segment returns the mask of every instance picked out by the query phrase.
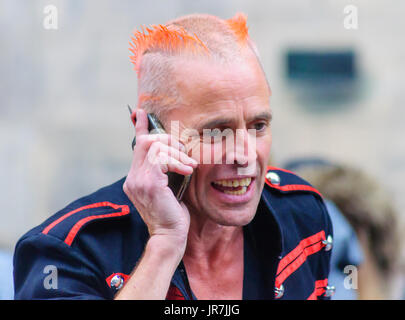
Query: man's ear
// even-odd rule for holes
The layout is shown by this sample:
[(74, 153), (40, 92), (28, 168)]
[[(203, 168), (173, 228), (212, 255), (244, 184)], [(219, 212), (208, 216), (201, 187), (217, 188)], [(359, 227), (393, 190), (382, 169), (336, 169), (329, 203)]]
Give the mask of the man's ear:
[(136, 126), (136, 110), (133, 110), (129, 105), (128, 103), (127, 107), (128, 105), (128, 109), (130, 114), (131, 120), (134, 126)]

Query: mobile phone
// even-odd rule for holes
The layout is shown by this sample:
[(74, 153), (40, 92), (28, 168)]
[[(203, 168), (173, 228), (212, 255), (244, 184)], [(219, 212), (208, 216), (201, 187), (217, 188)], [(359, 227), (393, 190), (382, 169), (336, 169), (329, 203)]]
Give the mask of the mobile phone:
[[(190, 182), (191, 178), (191, 174), (183, 176), (183, 175), (173, 172), (168, 172), (168, 186), (172, 191), (178, 201), (180, 202)], [(151, 113), (147, 113), (148, 123), (148, 131), (154, 134), (165, 133), (165, 129), (155, 114)], [(132, 113), (132, 109), (128, 106), (130, 111), (132, 120), (135, 124), (134, 114)], [(134, 149), (136, 142), (136, 134), (132, 142), (132, 149)]]

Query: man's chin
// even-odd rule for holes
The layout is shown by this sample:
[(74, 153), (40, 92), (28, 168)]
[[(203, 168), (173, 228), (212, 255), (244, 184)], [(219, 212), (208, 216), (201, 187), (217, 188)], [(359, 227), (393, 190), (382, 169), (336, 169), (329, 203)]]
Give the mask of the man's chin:
[(221, 209), (210, 211), (210, 215), (212, 220), (213, 220), (220, 225), (227, 226), (244, 226), (250, 223), (254, 217), (256, 213), (256, 209), (255, 209), (250, 206), (246, 208)]

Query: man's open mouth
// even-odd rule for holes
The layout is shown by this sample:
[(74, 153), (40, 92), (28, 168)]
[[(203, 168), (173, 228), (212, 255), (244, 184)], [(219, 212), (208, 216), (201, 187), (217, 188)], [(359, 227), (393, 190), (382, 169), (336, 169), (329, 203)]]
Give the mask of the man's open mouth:
[(254, 179), (250, 178), (222, 180), (215, 181), (211, 183), (214, 188), (226, 194), (235, 195), (242, 195), (246, 193), (251, 183)]

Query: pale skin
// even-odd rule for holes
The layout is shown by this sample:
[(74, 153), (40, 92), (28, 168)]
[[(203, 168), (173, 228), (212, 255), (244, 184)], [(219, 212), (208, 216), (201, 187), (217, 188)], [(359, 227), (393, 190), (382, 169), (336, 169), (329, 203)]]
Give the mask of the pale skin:
[[(132, 165), (124, 185), (124, 191), (134, 204), (148, 228), (150, 236), (142, 257), (125, 285), (116, 295), (116, 299), (165, 299), (173, 275), (180, 261), (184, 262), (191, 288), (198, 299), (242, 299), (243, 285), (243, 226), (249, 223), (255, 215), (264, 183), (264, 176), (269, 157), (271, 143), (270, 114), (269, 99), (271, 94), (264, 75), (253, 53), (247, 53), (244, 62), (229, 66), (214, 65), (205, 61), (179, 61), (175, 79), (183, 103), (170, 111), (164, 120), (165, 126), (173, 120), (179, 121), (181, 128), (209, 129), (218, 128), (222, 130), (228, 128), (245, 132), (243, 142), (246, 147), (244, 151), (236, 150), (232, 153), (233, 164), (202, 164), (202, 160), (182, 148), (178, 141), (172, 137), (164, 142), (158, 135), (148, 135), (146, 112), (138, 108), (136, 128), (137, 138)], [(227, 196), (213, 188), (213, 181), (244, 178), (239, 175), (237, 169), (254, 163), (254, 171), (247, 176), (252, 179), (251, 186), (244, 196), (237, 195)], [(166, 171), (173, 171), (183, 175), (194, 173), (191, 181), (180, 205), (167, 185)], [(151, 164), (147, 159), (148, 154), (157, 153), (161, 146), (181, 151), (171, 155), (169, 164)], [(252, 146), (247, 129), (256, 129), (256, 144)], [(206, 147), (217, 153), (220, 143), (214, 143)], [(228, 156), (222, 148), (223, 159)]]

